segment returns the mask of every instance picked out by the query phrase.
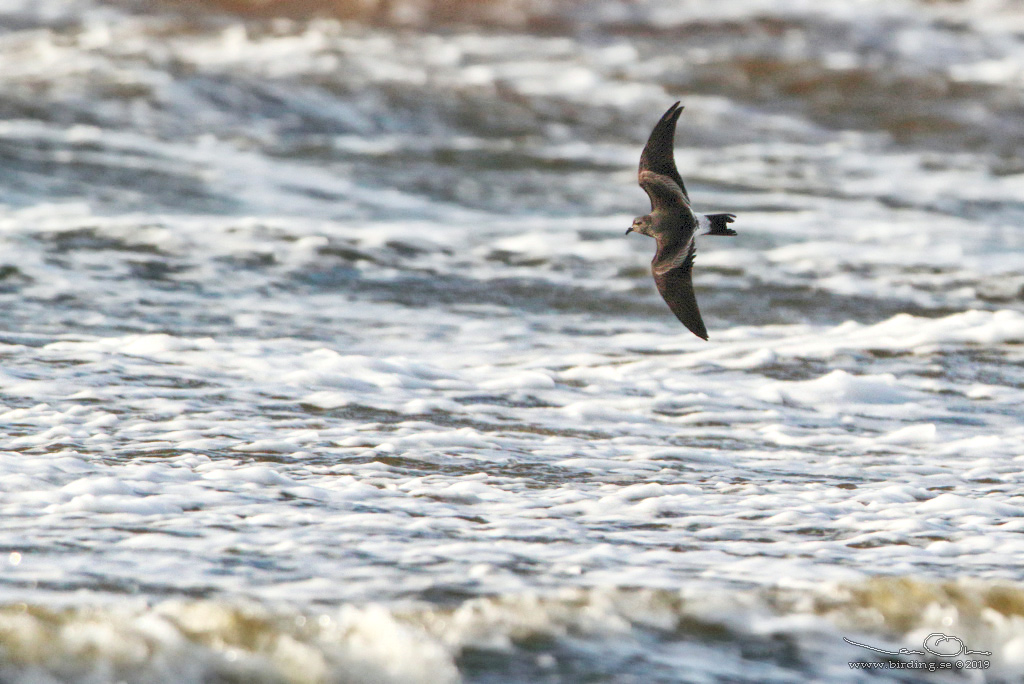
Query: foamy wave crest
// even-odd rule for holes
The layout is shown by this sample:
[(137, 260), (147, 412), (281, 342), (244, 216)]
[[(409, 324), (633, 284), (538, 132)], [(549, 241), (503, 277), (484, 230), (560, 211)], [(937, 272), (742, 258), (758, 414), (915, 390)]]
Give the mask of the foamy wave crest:
[[(570, 589), (547, 595), (530, 594), (468, 599), (452, 608), (424, 607), (397, 608), (374, 604), (304, 612), (214, 601), (168, 601), (149, 608), (138, 604), (61, 610), (19, 603), (0, 608), (0, 643), (6, 655), (0, 673), (5, 683), (26, 684), (47, 675), (68, 682), (112, 681), (198, 683), (207, 681), (397, 683), (441, 683), (481, 680), (501, 672), (503, 682), (536, 681), (541, 678), (630, 672), (639, 662), (682, 678), (729, 673), (738, 681), (791, 681), (814, 662), (872, 661), (878, 655), (856, 644), (867, 644), (881, 650), (920, 649), (922, 641), (939, 631), (986, 655), (989, 677), (1018, 676), (1024, 671), (1019, 645), (1024, 638), (1024, 591), (1020, 587), (978, 582), (933, 583), (906, 578), (879, 578), (860, 583), (750, 592), (711, 592), (694, 586), (684, 590)], [(715, 667), (700, 664), (699, 655), (716, 648)], [(833, 681), (853, 681), (837, 667)], [(788, 657), (778, 658), (779, 644), (785, 642)], [(736, 649), (720, 649), (722, 641), (735, 643)]]

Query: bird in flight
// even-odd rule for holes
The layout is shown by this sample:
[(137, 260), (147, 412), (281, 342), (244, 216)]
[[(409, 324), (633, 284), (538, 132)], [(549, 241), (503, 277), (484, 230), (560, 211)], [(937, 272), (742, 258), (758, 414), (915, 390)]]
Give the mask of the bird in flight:
[(658, 248), (651, 264), (654, 280), (660, 293), (676, 317), (692, 332), (707, 341), (708, 335), (697, 304), (692, 284), (692, 270), (696, 246), (695, 238), (698, 234), (736, 236), (736, 231), (726, 226), (735, 220), (734, 214), (695, 215), (691, 209), (689, 197), (675, 164), (673, 147), (676, 124), (683, 109), (677, 101), (662, 117), (653, 130), (642, 153), (639, 166), (639, 183), (651, 200), (651, 213), (635, 219), (626, 233), (636, 232), (655, 238)]

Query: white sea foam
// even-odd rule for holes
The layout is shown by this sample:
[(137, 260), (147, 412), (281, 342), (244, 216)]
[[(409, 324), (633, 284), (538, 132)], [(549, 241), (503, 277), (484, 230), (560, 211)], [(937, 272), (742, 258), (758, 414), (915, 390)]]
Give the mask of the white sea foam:
[[(989, 676), (1011, 676), (1019, 664), (1014, 648), (1020, 638), (1021, 622), (1005, 605), (1006, 587), (981, 583), (940, 584), (898, 580), (829, 584), (814, 592), (792, 589), (756, 593), (654, 590), (565, 590), (553, 594), (467, 600), (451, 608), (416, 606), (395, 609), (376, 604), (306, 612), (208, 601), (162, 601), (151, 608), (137, 603), (106, 610), (49, 610), (21, 605), (0, 610), (0, 629), (20, 637), (9, 645), (16, 660), (3, 671), (14, 682), (38, 681), (40, 674), (59, 673), (80, 682), (112, 674), (128, 681), (205, 681), (214, 676), (244, 678), (248, 681), (319, 681), (341, 676), (355, 682), (460, 681), (458, 661), (470, 652), (476, 654), (478, 667), (495, 668), (512, 658), (520, 668), (542, 673), (568, 661), (580, 672), (621, 672), (645, 652), (678, 678), (695, 679), (724, 671), (786, 682), (787, 674), (746, 651), (730, 650), (712, 665), (705, 635), (739, 640), (750, 649), (783, 638), (806, 655), (830, 662), (872, 660), (863, 647), (919, 650), (929, 634), (954, 632), (965, 648), (991, 650)], [(919, 598), (929, 601), (926, 611), (913, 610)], [(845, 673), (835, 666), (835, 677), (846, 681)]]

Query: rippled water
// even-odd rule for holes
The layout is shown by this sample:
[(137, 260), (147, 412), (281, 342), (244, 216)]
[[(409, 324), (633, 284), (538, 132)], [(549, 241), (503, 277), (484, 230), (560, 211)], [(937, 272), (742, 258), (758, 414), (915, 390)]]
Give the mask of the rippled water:
[[(169, 3), (12, 0), (0, 6), (0, 513), (0, 682), (578, 682), (1019, 681), (1024, 672), (1024, 228), (1024, 12), (1013, 2), (561, 2), (225, 3)], [(739, 236), (701, 241), (694, 279), (711, 342), (689, 335), (660, 300), (649, 275), (653, 243), (623, 231), (649, 205), (634, 176), (640, 149), (654, 121), (677, 98), (684, 103), (675, 157), (698, 210), (735, 212)], [(899, 655), (900, 669), (860, 670), (848, 663), (889, 663), (881, 650), (917, 649), (936, 632), (986, 655), (987, 669), (942, 669), (943, 654)]]

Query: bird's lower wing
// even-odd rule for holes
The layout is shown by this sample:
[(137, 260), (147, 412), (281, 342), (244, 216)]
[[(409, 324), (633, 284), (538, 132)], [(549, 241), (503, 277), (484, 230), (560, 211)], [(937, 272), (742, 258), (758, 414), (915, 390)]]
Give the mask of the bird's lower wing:
[(661, 295), (677, 318), (693, 333), (704, 340), (709, 338), (699, 310), (692, 284), (692, 269), (695, 253), (695, 242), (691, 239), (687, 246), (676, 258), (664, 263), (655, 262), (652, 267), (655, 283)]

